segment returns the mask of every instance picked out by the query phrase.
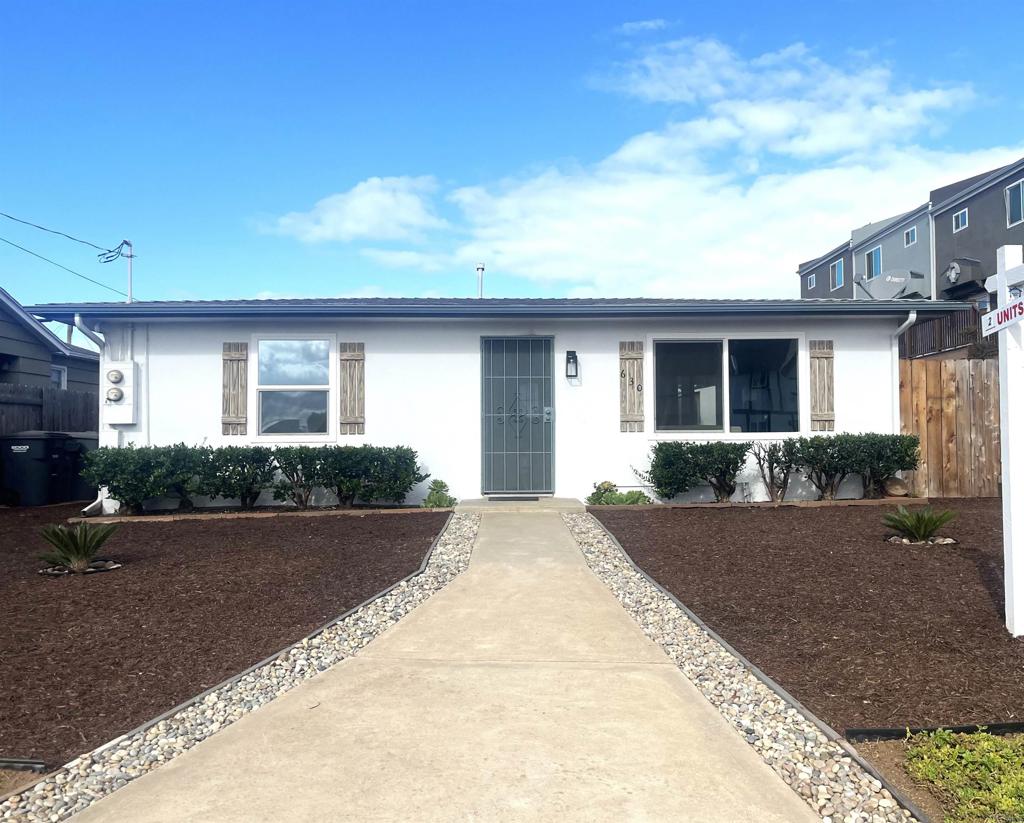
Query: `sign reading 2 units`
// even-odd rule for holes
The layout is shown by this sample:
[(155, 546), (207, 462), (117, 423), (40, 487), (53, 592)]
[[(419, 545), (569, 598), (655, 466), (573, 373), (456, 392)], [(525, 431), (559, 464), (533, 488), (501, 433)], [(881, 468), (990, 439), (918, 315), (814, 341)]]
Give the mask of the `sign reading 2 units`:
[(1014, 325), (1024, 320), (1024, 298), (1020, 298), (1002, 307), (983, 315), (981, 321), (982, 335), (987, 336)]

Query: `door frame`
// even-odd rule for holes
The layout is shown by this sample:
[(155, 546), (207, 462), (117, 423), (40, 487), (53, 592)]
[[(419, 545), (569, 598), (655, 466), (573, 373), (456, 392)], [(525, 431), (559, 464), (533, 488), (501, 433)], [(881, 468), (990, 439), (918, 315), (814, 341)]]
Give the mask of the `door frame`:
[[(555, 357), (555, 334), (521, 334), (515, 335), (485, 334), (480, 336), (480, 397), (478, 413), (481, 424), (480, 439), (480, 486), (482, 497), (553, 497), (556, 486), (556, 427), (557, 419)], [(551, 407), (552, 411), (550, 463), (551, 477), (551, 491), (487, 492), (484, 480), (486, 452), (484, 446), (485, 431), (484, 424), (485, 381), (484, 362), (484, 345), (486, 340), (550, 340), (551, 392)]]

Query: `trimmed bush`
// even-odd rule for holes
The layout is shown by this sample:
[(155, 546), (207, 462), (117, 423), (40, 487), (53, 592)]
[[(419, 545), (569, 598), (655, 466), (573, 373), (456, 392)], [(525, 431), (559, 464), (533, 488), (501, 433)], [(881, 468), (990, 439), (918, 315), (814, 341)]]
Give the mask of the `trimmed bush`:
[(956, 516), (952, 511), (946, 510), (935, 511), (929, 506), (910, 510), (901, 505), (895, 513), (889, 513), (883, 516), (883, 523), (897, 532), (900, 536), (915, 542), (925, 542), (936, 536), (939, 529), (953, 520)]
[(605, 481), (594, 485), (594, 491), (585, 500), (588, 505), (636, 505), (651, 504), (652, 500), (641, 490), (632, 490), (625, 492), (620, 492), (615, 484)]
[(363, 497), (365, 482), (373, 464), (374, 446), (354, 446), (325, 447), (322, 451), (318, 475), (319, 484), (334, 491), (338, 497), (339, 505), (346, 507), (352, 506), (356, 499)]
[(300, 509), (308, 508), (314, 488), (319, 485), (322, 448), (306, 446), (286, 446), (277, 448), (273, 451), (279, 475), (272, 485), (275, 500), (290, 502)]
[(646, 474), (638, 473), (641, 478), (650, 483), (660, 497), (668, 499), (687, 491), (700, 482), (710, 485), (718, 502), (728, 501), (736, 489), (736, 478), (752, 445), (750, 442), (671, 442), (656, 443), (652, 450), (651, 470)]
[(129, 513), (140, 513), (146, 500), (177, 495), (183, 508), (191, 508), (189, 490), (202, 466), (202, 450), (198, 447), (188, 447), (182, 444), (166, 447), (137, 447), (130, 445), (123, 447), (104, 447), (86, 453), (82, 475), (90, 484), (107, 487), (110, 495), (121, 503)]
[(450, 508), (456, 505), (457, 499), (450, 494), (448, 485), (443, 481), (439, 479), (435, 479), (431, 481), (428, 492), (422, 504), (422, 508)]
[(253, 446), (225, 446), (207, 450), (202, 454), (199, 471), (193, 487), (196, 493), (214, 497), (238, 499), (242, 510), (252, 509), (263, 490), (272, 487), (277, 470), (277, 466), (273, 450), (269, 447)]
[(852, 449), (849, 439), (852, 435), (839, 435), (829, 436), (815, 435), (817, 436), (797, 438), (795, 442), (795, 461), (800, 467), (805, 477), (818, 491), (820, 500), (834, 500), (842, 482), (852, 470)]
[(899, 471), (908, 471), (916, 469), (919, 463), (919, 438), (915, 435), (896, 434), (892, 435), (868, 433), (849, 436), (850, 453), (848, 457), (851, 472), (860, 474), (863, 482), (863, 495), (867, 498), (884, 497), (884, 481)]
[(797, 441), (792, 437), (780, 442), (755, 442), (751, 450), (770, 499), (772, 502), (779, 503), (784, 500), (793, 471), (797, 468)]
[(359, 496), (365, 502), (379, 501), (397, 503), (403, 502), (406, 496), (413, 487), (429, 478), (429, 474), (421, 473), (417, 461), (418, 457), (416, 451), (403, 445), (395, 447), (373, 447), (362, 489)]

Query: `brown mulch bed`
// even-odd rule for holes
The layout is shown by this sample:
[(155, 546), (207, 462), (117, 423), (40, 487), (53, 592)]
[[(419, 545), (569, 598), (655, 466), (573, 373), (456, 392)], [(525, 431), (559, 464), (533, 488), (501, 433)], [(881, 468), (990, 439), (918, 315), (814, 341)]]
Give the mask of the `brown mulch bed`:
[(591, 509), (643, 569), (675, 595), (724, 638), (834, 728), (929, 726), (1024, 721), (1024, 639), (1013, 639), (1004, 628), (1000, 500), (996, 499), (933, 500), (935, 505), (956, 510), (957, 518), (942, 531), (962, 542), (954, 546), (915, 547), (885, 543), (881, 507), (678, 509), (651, 507), (611, 510)]
[(103, 548), (102, 556), (125, 563), (121, 570), (91, 575), (48, 578), (37, 574), (45, 546), (38, 534), (39, 526), (78, 514), (78, 505), (0, 511), (0, 756), (34, 758), (54, 767), (123, 733), (268, 656), (416, 570), (449, 515), (429, 512), (392, 516), (294, 517), (184, 521), (161, 523), (125, 523)]

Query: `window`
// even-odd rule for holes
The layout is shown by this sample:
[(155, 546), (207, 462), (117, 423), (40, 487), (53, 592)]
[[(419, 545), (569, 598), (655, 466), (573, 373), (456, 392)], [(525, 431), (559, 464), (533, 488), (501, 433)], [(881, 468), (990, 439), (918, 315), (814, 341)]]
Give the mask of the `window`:
[(727, 341), (656, 341), (654, 346), (655, 364), (655, 422), (657, 431), (725, 431), (723, 397), (728, 396), (729, 432), (799, 432), (798, 340), (794, 339), (736, 339)]
[(260, 435), (287, 434), (327, 434), (328, 421), (331, 343), (325, 339), (263, 339), (258, 342), (257, 382), (258, 386), (259, 430)]
[(1024, 221), (1024, 178), (1005, 189), (1007, 220), (1007, 227), (1013, 226)]
[(865, 280), (871, 280), (878, 276), (881, 272), (882, 257), (881, 254), (881, 247), (878, 246), (865, 253)]
[(844, 260), (841, 258), (831, 264), (829, 269), (830, 275), (830, 287), (832, 291), (840, 288), (844, 285)]
[(722, 430), (722, 388), (723, 378), (721, 341), (671, 341), (655, 343), (656, 429), (672, 431)]
[(51, 365), (50, 372), (50, 381), (53, 386), (62, 389), (67, 389), (67, 368), (64, 366)]
[(964, 209), (953, 214), (953, 229), (954, 233), (958, 232), (968, 227), (968, 209)]
[(807, 278), (807, 290), (813, 290), (816, 286), (816, 274), (812, 272)]
[(915, 226), (904, 231), (904, 246), (907, 247), (914, 245), (917, 241), (917, 227)]
[(798, 353), (798, 342), (794, 339), (767, 339), (763, 340), (729, 340), (729, 372), (730, 432), (795, 432), (799, 430)]

